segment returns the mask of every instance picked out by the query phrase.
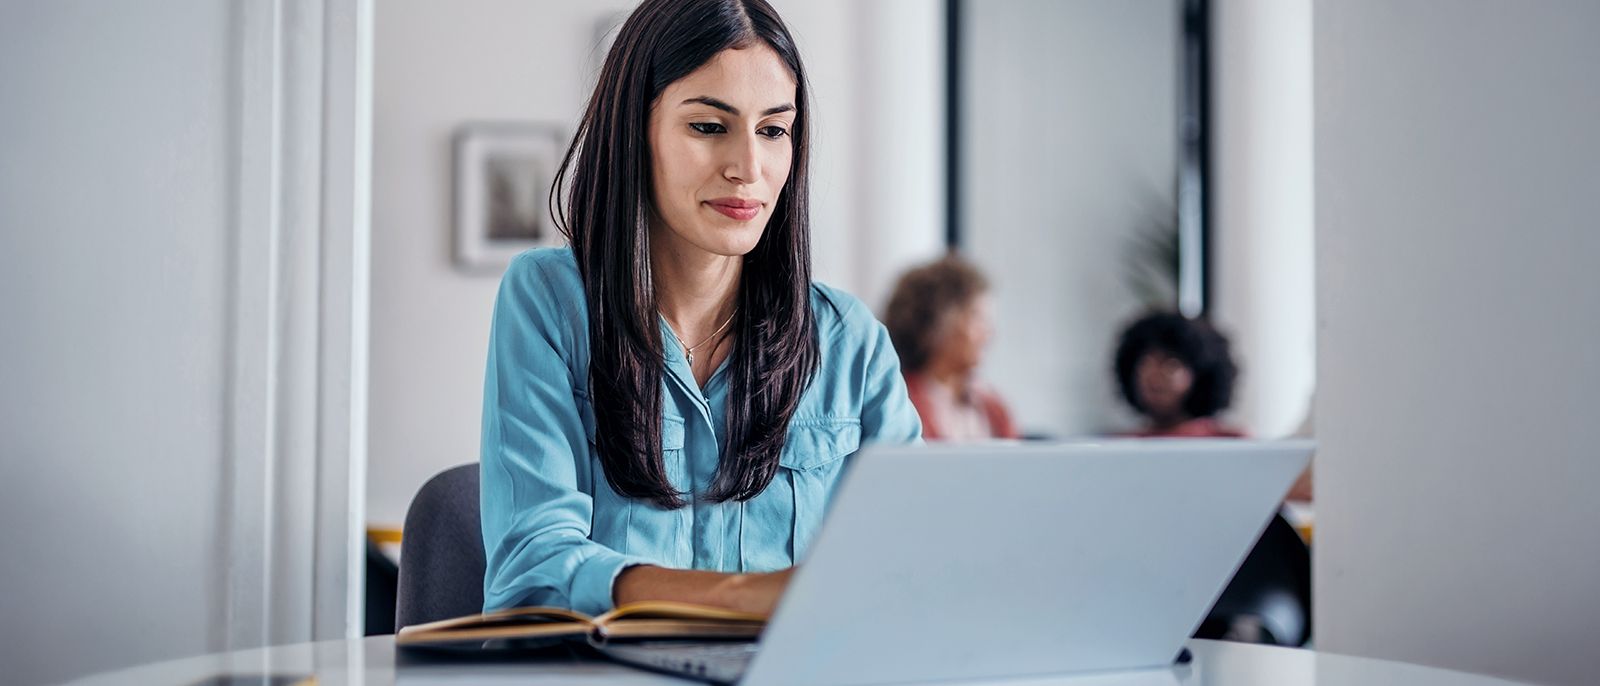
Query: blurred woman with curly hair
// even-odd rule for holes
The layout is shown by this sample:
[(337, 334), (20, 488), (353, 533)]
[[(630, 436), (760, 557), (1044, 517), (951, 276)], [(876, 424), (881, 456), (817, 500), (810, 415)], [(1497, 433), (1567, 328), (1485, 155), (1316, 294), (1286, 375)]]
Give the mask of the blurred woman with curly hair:
[(1177, 313), (1160, 312), (1147, 315), (1132, 323), (1121, 335), (1115, 358), (1114, 371), (1122, 394), (1131, 407), (1147, 419), (1147, 425), (1132, 435), (1147, 437), (1242, 437), (1242, 432), (1223, 424), (1215, 417), (1231, 403), (1237, 369), (1231, 357), (1228, 340), (1205, 320), (1187, 318)]
[(987, 279), (969, 263), (953, 255), (911, 270), (902, 276), (892, 292), (884, 322), (900, 359), (909, 395), (922, 420), (923, 437), (928, 440), (974, 440), (1019, 437), (1008, 410), (998, 394), (975, 378), (983, 350), (993, 334)]

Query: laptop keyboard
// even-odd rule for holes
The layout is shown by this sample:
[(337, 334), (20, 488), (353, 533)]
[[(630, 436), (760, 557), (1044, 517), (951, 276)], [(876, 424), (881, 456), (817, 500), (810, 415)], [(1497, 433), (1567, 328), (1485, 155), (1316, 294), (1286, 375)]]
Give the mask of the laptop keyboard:
[(697, 643), (645, 642), (628, 644), (611, 644), (601, 649), (615, 658), (689, 676), (724, 682), (737, 681), (757, 652), (758, 644), (754, 642), (719, 642)]

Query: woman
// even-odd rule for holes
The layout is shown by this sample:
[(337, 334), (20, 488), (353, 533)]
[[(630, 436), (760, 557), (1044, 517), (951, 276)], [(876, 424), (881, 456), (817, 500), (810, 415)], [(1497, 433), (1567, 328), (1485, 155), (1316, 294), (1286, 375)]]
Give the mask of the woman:
[(813, 536), (845, 460), (866, 442), (916, 442), (921, 434), (885, 330), (854, 297), (810, 281), (807, 168), (810, 124), (805, 73), (790, 34), (765, 0), (645, 0), (623, 24), (557, 178), (570, 194), (552, 207), (571, 248), (523, 253), (507, 270), (496, 302), (486, 377), (482, 451), (482, 523), (486, 549), (485, 611), (520, 605), (559, 605), (591, 614), (639, 600), (672, 600), (769, 613)]
[(1175, 313), (1152, 313), (1134, 322), (1122, 334), (1116, 352), (1114, 369), (1121, 392), (1131, 407), (1147, 419), (1147, 425), (1130, 435), (1144, 437), (1242, 437), (1243, 433), (1220, 422), (1215, 416), (1230, 405), (1237, 370), (1230, 353), (1228, 340), (1203, 320), (1190, 319)]
[(973, 265), (953, 255), (904, 273), (892, 292), (885, 317), (888, 330), (905, 369), (905, 379), (911, 400), (921, 416), (925, 439), (964, 441), (1020, 437), (1005, 405), (997, 393), (980, 383), (975, 376), (983, 351), (992, 335), (987, 280)]

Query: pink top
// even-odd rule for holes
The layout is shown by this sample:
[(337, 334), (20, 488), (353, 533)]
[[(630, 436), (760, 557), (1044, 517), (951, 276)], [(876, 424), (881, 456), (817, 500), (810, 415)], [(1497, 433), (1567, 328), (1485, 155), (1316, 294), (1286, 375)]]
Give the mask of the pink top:
[(1242, 438), (1246, 435), (1238, 430), (1224, 425), (1211, 416), (1188, 420), (1168, 429), (1159, 431), (1148, 427), (1126, 434), (1132, 437), (1178, 437), (1201, 438), (1209, 437), (1224, 438)]
[(964, 398), (947, 386), (917, 373), (905, 373), (905, 380), (910, 398), (922, 420), (923, 436), (925, 440), (950, 440), (963, 441), (1002, 438), (1012, 439), (1020, 437), (1007, 408), (997, 393), (975, 382)]

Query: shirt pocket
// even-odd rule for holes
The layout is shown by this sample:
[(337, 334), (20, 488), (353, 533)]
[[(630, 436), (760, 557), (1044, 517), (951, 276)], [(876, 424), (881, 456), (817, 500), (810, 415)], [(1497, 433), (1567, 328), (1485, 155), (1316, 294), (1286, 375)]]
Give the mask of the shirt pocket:
[(779, 461), (779, 470), (765, 491), (746, 503), (746, 521), (741, 542), (741, 557), (747, 571), (768, 571), (793, 565), (802, 560), (822, 521), (830, 496), (840, 477), (847, 458), (859, 449), (861, 437), (860, 421), (854, 418), (796, 420), (792, 422)]

